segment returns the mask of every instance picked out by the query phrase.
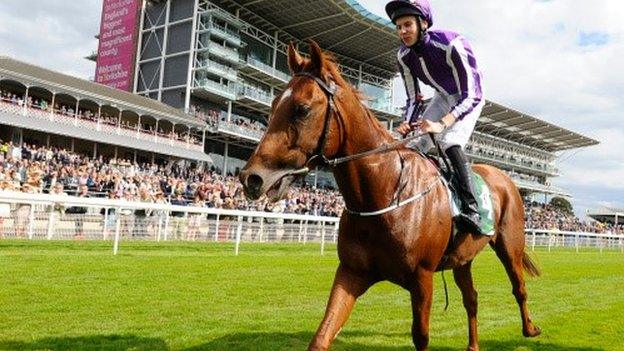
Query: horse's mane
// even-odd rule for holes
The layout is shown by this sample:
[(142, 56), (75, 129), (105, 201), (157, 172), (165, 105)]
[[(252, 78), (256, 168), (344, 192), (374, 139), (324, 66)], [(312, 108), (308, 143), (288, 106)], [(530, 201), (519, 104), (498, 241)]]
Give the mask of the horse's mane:
[[(361, 101), (366, 98), (365, 94), (356, 88), (351, 84), (343, 78), (338, 61), (332, 53), (323, 52), (322, 56), (323, 64), (323, 68), (321, 72), (321, 78), (329, 78), (335, 82), (338, 86), (351, 92)], [(305, 58), (303, 65), (303, 71), (308, 70), (311, 62), (309, 58)]]
[[(343, 78), (338, 61), (332, 53), (322, 52), (322, 69), (320, 73), (321, 77), (325, 80), (331, 79), (333, 81), (341, 88), (353, 94), (361, 107), (365, 112), (366, 116), (370, 119), (380, 132), (388, 137), (392, 138), (387, 130), (383, 128), (374, 113), (362, 102), (368, 98), (363, 92), (359, 90), (346, 80)], [(303, 71), (309, 70), (311, 62), (310, 58), (305, 58), (303, 64)]]

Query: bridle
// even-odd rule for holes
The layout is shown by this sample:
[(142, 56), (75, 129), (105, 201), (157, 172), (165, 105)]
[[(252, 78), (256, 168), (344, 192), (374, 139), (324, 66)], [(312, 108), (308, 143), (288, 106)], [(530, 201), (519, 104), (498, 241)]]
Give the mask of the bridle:
[[(331, 117), (334, 113), (340, 118), (340, 113), (336, 106), (334, 99), (337, 91), (337, 85), (332, 81), (328, 84), (320, 78), (308, 72), (300, 72), (293, 75), (296, 77), (306, 77), (315, 81), (325, 94), (328, 100), (327, 108), (324, 121), (323, 130), (314, 153), (307, 160), (302, 168), (288, 172), (287, 175), (299, 175), (306, 174), (312, 169), (314, 161), (319, 160), (317, 166), (328, 167), (332, 168), (344, 163), (357, 159), (395, 149), (399, 146), (413, 140), (421, 137), (427, 133), (419, 133), (395, 142), (383, 145), (371, 150), (339, 158), (329, 159), (326, 157), (324, 152), (328, 140), (329, 128), (329, 124)], [(369, 212), (362, 212), (350, 210), (345, 205), (345, 211), (350, 214), (362, 217), (367, 217), (380, 215), (389, 212), (419, 199), (428, 194), (440, 180), (444, 183), (444, 179), (440, 174), (435, 180), (428, 185), (424, 190), (413, 196), (401, 201), (400, 198), (400, 188), (395, 200), (388, 206), (380, 210)], [(399, 185), (401, 182), (401, 178), (403, 174), (403, 161), (399, 179)]]
[(296, 77), (306, 77), (311, 79), (316, 82), (321, 89), (325, 94), (328, 100), (322, 133), (315, 150), (311, 157), (305, 162), (304, 167), (294, 171), (290, 174), (300, 174), (309, 172), (312, 168), (313, 162), (318, 161), (320, 163), (315, 166), (327, 167), (332, 168), (344, 163), (372, 155), (395, 149), (399, 146), (427, 134), (423, 133), (419, 133), (395, 142), (383, 145), (374, 149), (367, 151), (343, 157), (328, 159), (325, 155), (324, 151), (328, 140), (330, 119), (334, 112), (340, 117), (340, 113), (336, 106), (334, 99), (337, 91), (337, 85), (332, 81), (328, 84), (320, 78), (308, 72), (300, 72), (293, 75)]

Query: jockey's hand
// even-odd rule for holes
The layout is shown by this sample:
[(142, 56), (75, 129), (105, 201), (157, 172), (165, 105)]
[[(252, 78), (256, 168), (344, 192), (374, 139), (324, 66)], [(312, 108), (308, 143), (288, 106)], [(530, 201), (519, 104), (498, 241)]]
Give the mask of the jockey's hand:
[(419, 119), (416, 123), (416, 128), (420, 129), (423, 133), (429, 133), (438, 134), (444, 131), (445, 127), (442, 123), (428, 120), (426, 119)]
[(406, 122), (402, 122), (396, 129), (396, 131), (404, 137), (408, 134), (413, 130), (412, 125), (409, 124), (411, 123)]

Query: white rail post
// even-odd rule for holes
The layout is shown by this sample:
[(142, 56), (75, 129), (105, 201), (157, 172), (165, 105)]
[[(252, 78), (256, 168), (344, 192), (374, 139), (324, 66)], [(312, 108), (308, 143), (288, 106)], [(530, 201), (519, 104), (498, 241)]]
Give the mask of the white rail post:
[(159, 214), (158, 219), (157, 235), (156, 238), (157, 242), (160, 242), (162, 233), (162, 225), (163, 219), (161, 215), (160, 216)]
[(34, 217), (35, 205), (31, 203), (31, 205), (29, 215), (28, 235), (28, 239), (32, 239), (33, 237)]
[(53, 232), (55, 224), (54, 212), (54, 208), (52, 207), (48, 218), (48, 222), (47, 235), (46, 234), (47, 240), (51, 240), (53, 236)]
[(575, 243), (576, 253), (580, 252), (579, 251), (579, 235), (577, 232), (575, 235)]
[(536, 241), (536, 232), (534, 229), (532, 232), (532, 251), (535, 251)]
[(300, 221), (299, 228), (298, 236), (297, 241), (300, 242), (301, 242), (303, 229), (304, 227), (304, 221)]
[(166, 212), (165, 220), (164, 237), (164, 241), (167, 241), (168, 237), (168, 229), (170, 217), (169, 211)]
[(109, 210), (108, 208), (104, 208), (104, 215), (103, 234), (103, 240), (106, 241), (108, 236), (108, 226)]
[(264, 226), (264, 217), (260, 217), (259, 237), (258, 241), (261, 242), (263, 242)]
[(321, 233), (321, 255), (324, 255), (325, 237), (325, 224), (326, 224), (323, 220), (322, 224)]
[(239, 253), (239, 248), (241, 239), (242, 225), (243, 216), (238, 216), (238, 223), (236, 233), (236, 240), (235, 251), (235, 255), (238, 255)]
[(336, 243), (339, 230), (339, 221), (337, 221), (335, 222), (333, 238), (333, 243)]
[(553, 233), (549, 233), (548, 248), (548, 252), (551, 252), (551, 248), (553, 239)]
[(116, 255), (118, 251), (120, 237), (121, 219), (121, 208), (117, 207), (119, 208), (116, 208), (116, 215), (117, 213), (116, 220), (116, 224), (114, 241), (113, 254)]
[(218, 213), (216, 217), (215, 230), (214, 241), (217, 242), (218, 242), (219, 228), (220, 220), (220, 216)]

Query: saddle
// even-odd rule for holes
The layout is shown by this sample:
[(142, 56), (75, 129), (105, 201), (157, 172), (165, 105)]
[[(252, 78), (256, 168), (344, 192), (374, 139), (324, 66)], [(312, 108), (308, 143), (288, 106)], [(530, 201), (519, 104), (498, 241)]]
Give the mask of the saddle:
[[(472, 170), (472, 174), (475, 185), (480, 217), (481, 217), (480, 229), (484, 235), (490, 236), (494, 235), (494, 216), (491, 195), (489, 188), (481, 176)], [(458, 187), (455, 182), (454, 174), (446, 162), (442, 164), (437, 156), (421, 153), (440, 173), (444, 180), (444, 184), (449, 195), (452, 217), (456, 218), (461, 211), (461, 202), (458, 193)], [(460, 232), (458, 226), (453, 224), (452, 239)]]

